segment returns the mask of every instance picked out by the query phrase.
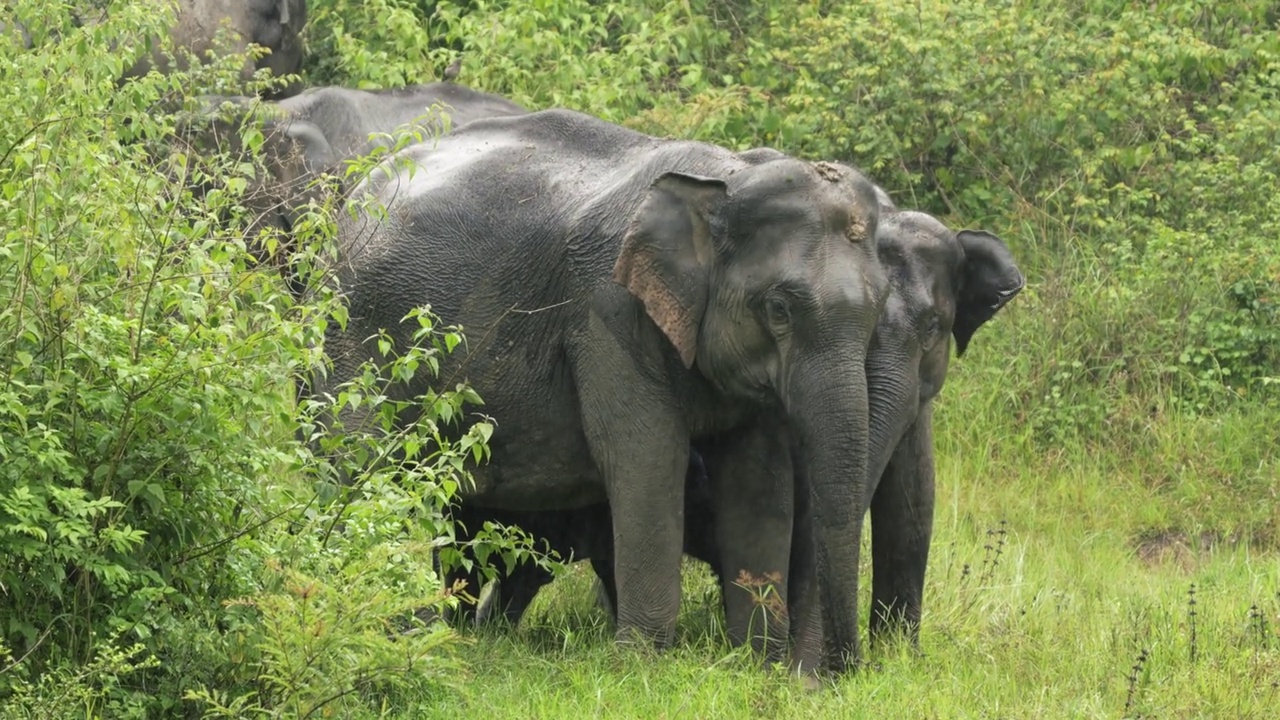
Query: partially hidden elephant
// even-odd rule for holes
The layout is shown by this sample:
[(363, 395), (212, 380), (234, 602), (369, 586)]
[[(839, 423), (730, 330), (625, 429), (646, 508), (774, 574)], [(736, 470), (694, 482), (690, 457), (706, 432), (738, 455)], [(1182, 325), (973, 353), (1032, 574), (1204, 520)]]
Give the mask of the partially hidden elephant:
[[(257, 69), (268, 68), (276, 77), (298, 73), (302, 66), (303, 48), (300, 34), (306, 22), (307, 14), (306, 0), (178, 0), (175, 21), (169, 32), (175, 49), (180, 51), (172, 58), (158, 48), (141, 56), (123, 72), (121, 80), (142, 76), (154, 69), (167, 73), (172, 63), (185, 70), (189, 65), (183, 50), (203, 60), (210, 51), (244, 52), (252, 43), (268, 49), (270, 53), (255, 61), (247, 60), (241, 74), (247, 80)], [(106, 20), (107, 8), (90, 8), (76, 11), (71, 20), (76, 26), (94, 26)], [(295, 82), (264, 94), (271, 99), (287, 97), (301, 91), (301, 84)], [(22, 18), (14, 18), (14, 25), (20, 30), (22, 45), (29, 50), (33, 44), (32, 35)], [(217, 44), (218, 31), (224, 28), (229, 31), (229, 47)], [(0, 35), (5, 32), (6, 24), (0, 21)]]
[(888, 208), (878, 236), (879, 257), (890, 277), (890, 295), (876, 329), (866, 367), (871, 408), (870, 514), (873, 567), (871, 634), (874, 639), (892, 630), (905, 630), (914, 643), (918, 638), (925, 573), (932, 531), (935, 492), (932, 415), (933, 402), (945, 383), (953, 338), (956, 357), (963, 357), (976, 331), (1023, 290), (1026, 281), (1005, 242), (989, 232), (964, 229), (954, 232), (928, 213)]
[[(298, 73), (302, 66), (303, 48), (300, 34), (307, 20), (306, 0), (179, 0), (176, 21), (170, 32), (175, 46), (191, 52), (199, 58), (215, 48), (218, 29), (226, 27), (231, 31), (233, 43), (229, 50), (242, 53), (252, 43), (269, 49), (271, 53), (255, 61), (247, 61), (241, 74), (247, 79), (256, 69), (269, 68), (275, 77)], [(142, 56), (125, 74), (126, 78), (145, 74), (153, 69), (166, 72), (172, 59), (155, 50), (150, 56)], [(302, 86), (295, 82), (276, 91), (268, 93), (268, 97), (281, 98), (296, 94)], [(184, 57), (172, 58), (180, 69), (188, 66)]]
[[(337, 281), (349, 307), (347, 327), (329, 326), (324, 349), (334, 368), (316, 387), (354, 377), (363, 361), (387, 361), (375, 335), (383, 328), (400, 348), (408, 344), (413, 327), (401, 321), (411, 309), (430, 302), (435, 313), (464, 327), (469, 340), (441, 364), (442, 377), (468, 380), (496, 422), (488, 463), (474, 469), (475, 486), (463, 491), (463, 507), (509, 511), (574, 510), (608, 501), (612, 529), (618, 639), (671, 643), (680, 601), (679, 565), (685, 532), (684, 489), (691, 442), (710, 447), (719, 467), (734, 467), (732, 501), (717, 504), (751, 520), (760, 533), (789, 538), (796, 495), (812, 496), (813, 585), (821, 590), (820, 610), (829, 649), (822, 662), (838, 672), (859, 658), (856, 574), (867, 462), (867, 391), (864, 362), (888, 287), (874, 248), (879, 210), (873, 183), (852, 167), (773, 154), (735, 153), (706, 143), (660, 140), (576, 112), (559, 109), (471, 122), (431, 143), (414, 144), (397, 155), (418, 169), (411, 175), (393, 157), (353, 191), (352, 200), (372, 198), (387, 207), (385, 217), (358, 204), (339, 218)], [(789, 550), (784, 543), (747, 562), (754, 574), (787, 569)], [(427, 379), (389, 383), (388, 396), (404, 399), (426, 391)], [(789, 464), (793, 442), (805, 481), (792, 483)], [(369, 419), (351, 410), (328, 421), (359, 425)], [(785, 639), (790, 628), (784, 613), (768, 635)], [(728, 625), (746, 627), (752, 620), (731, 611)]]
[[(250, 215), (246, 234), (253, 239), (262, 228), (278, 228), (289, 240), (293, 228), (311, 200), (322, 201), (326, 192), (344, 193), (343, 164), (390, 144), (390, 133), (403, 129), (428, 135), (478, 119), (525, 114), (528, 110), (504, 98), (452, 83), (434, 83), (383, 90), (361, 90), (339, 87), (315, 87), (279, 102), (265, 102), (242, 96), (206, 96), (201, 108), (179, 135), (197, 155), (220, 151), (235, 154), (244, 152), (240, 142), (242, 126), (252, 124), (263, 132), (262, 152), (266, 174), (255, 178), (243, 201)], [(289, 278), (294, 295), (302, 291)], [(321, 176), (335, 179), (333, 183), (320, 183)], [(278, 260), (288, 260), (288, 246)]]
[[(932, 404), (945, 382), (953, 337), (957, 357), (964, 354), (975, 332), (1024, 288), (1025, 280), (1005, 242), (990, 233), (970, 230), (953, 231), (928, 213), (898, 209), (878, 187), (881, 206), (876, 236), (878, 256), (889, 282), (889, 293), (875, 329), (865, 365), (868, 388), (870, 428), (868, 497), (872, 530), (873, 582), (870, 629), (873, 640), (898, 631), (917, 643), (934, 508), (934, 474)], [(791, 547), (795, 556), (811, 551), (805, 528), (797, 524), (793, 538), (742, 531), (749, 526), (750, 517), (729, 533), (718, 506), (735, 491), (732, 486), (712, 487), (694, 451), (686, 484), (686, 526), (699, 529), (697, 535), (686, 539), (685, 552), (708, 563), (721, 582), (723, 597), (732, 597), (735, 574), (725, 571), (724, 546), (769, 543)], [(573, 533), (599, 532), (597, 516), (580, 516), (555, 524), (560, 533), (552, 544), (560, 553), (589, 557), (607, 593), (612, 574), (607, 559), (592, 554), (597, 546), (579, 541)], [(499, 582), (501, 599), (516, 598), (504, 615), (514, 624), (540, 586), (551, 579), (548, 574), (521, 570)], [(812, 607), (792, 610), (797, 662), (812, 667), (822, 642), (820, 620)], [(525, 518), (533, 534), (547, 525), (543, 518)], [(791, 587), (791, 598), (804, 597), (799, 588)], [(579, 522), (578, 529), (567, 533), (568, 522)], [(807, 559), (794, 557), (793, 568)]]

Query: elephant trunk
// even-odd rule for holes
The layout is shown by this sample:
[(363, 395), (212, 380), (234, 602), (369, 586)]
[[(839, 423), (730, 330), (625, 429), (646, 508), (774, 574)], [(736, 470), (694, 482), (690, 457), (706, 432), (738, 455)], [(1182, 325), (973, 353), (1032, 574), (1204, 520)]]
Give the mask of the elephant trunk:
[(864, 357), (832, 352), (840, 357), (817, 358), (796, 370), (790, 394), (797, 450), (797, 478), (810, 492), (813, 542), (817, 557), (816, 569), (828, 665), (837, 673), (858, 662), (860, 656), (857, 605), (860, 538), (865, 506), (868, 435), (868, 405)]
[(919, 384), (907, 369), (918, 366), (918, 359), (914, 362), (903, 353), (876, 348), (874, 342), (865, 364), (868, 407), (868, 439), (867, 482), (865, 486), (865, 501), (870, 501), (889, 462), (898, 441), (915, 418), (919, 407)]

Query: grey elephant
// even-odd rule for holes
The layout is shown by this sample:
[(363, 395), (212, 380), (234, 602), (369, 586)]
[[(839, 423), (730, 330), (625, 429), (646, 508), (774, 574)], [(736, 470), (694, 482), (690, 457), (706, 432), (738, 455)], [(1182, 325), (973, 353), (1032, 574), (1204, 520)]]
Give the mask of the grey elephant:
[[(873, 584), (870, 629), (873, 640), (898, 631), (917, 642), (934, 507), (932, 403), (945, 383), (951, 345), (949, 338), (954, 338), (957, 357), (964, 354), (975, 332), (1021, 291), (1025, 282), (1008, 247), (996, 236), (980, 231), (952, 231), (930, 214), (897, 209), (882, 191), (876, 250), (888, 278), (889, 292), (865, 362), (870, 414), (869, 481), (866, 488), (872, 526)], [(792, 569), (811, 561), (803, 556), (813, 551), (803, 523), (796, 523), (794, 537), (772, 536), (750, 529), (751, 515), (725, 518), (739, 507), (723, 508), (736, 489), (731, 485), (707, 487), (708, 475), (691, 463), (686, 496), (686, 524), (699, 530), (686, 539), (685, 552), (708, 563), (721, 582), (722, 596), (728, 601), (746, 591), (733, 585), (736, 570), (723, 548), (771, 544), (792, 549)], [(559, 523), (558, 550), (589, 557), (608, 594), (612, 573), (608, 558), (590, 554), (599, 546), (575, 541), (597, 520), (581, 516)], [(820, 621), (812, 605), (791, 609), (798, 665), (812, 668), (822, 643)], [(516, 598), (504, 616), (514, 624), (547, 576), (525, 570), (502, 580), (502, 598)], [(803, 605), (806, 591), (793, 585), (790, 596)], [(582, 524), (570, 534), (568, 521)], [(542, 527), (542, 522), (534, 518), (528, 527)]]
[[(174, 47), (202, 58), (215, 47), (218, 31), (224, 27), (230, 31), (231, 46), (225, 49), (235, 52), (244, 52), (252, 43), (271, 50), (269, 54), (255, 61), (247, 60), (241, 75), (247, 80), (257, 69), (268, 68), (276, 76), (295, 74), (302, 70), (303, 50), (300, 34), (306, 22), (307, 9), (305, 0), (178, 0), (175, 21), (170, 31)], [(157, 49), (140, 57), (123, 73), (122, 80), (144, 75), (152, 69), (167, 72), (173, 59), (182, 70), (188, 67), (187, 59), (180, 53), (174, 59)], [(105, 19), (106, 9), (87, 9), (72, 16), (77, 26), (98, 24)], [(267, 93), (268, 97), (280, 98), (295, 94), (302, 88), (295, 82)], [(33, 41), (25, 23), (15, 17), (14, 24), (20, 30), (23, 46), (31, 49)], [(0, 22), (0, 33), (4, 33), (7, 24)]]
[[(945, 382), (953, 338), (957, 357), (964, 355), (975, 332), (1021, 291), (1026, 282), (1006, 244), (990, 232), (967, 230), (953, 231), (928, 213), (897, 209), (881, 190), (881, 221), (877, 231), (878, 254), (889, 280), (890, 292), (876, 328), (866, 362), (871, 428), (867, 488), (871, 526), (872, 574), (872, 607), (869, 632), (873, 642), (892, 633), (903, 633), (913, 644), (918, 643), (925, 575), (932, 533), (935, 494), (932, 407)], [(822, 633), (821, 619), (815, 607), (795, 607), (793, 633), (800, 662), (819, 662)], [(792, 547), (804, 554), (808, 541), (798, 529)], [(792, 595), (805, 596), (795, 587)]]
[(890, 276), (892, 289), (874, 336), (867, 364), (869, 396), (874, 410), (871, 421), (870, 505), (873, 570), (871, 633), (873, 638), (895, 629), (906, 630), (914, 642), (918, 637), (925, 572), (931, 538), (935, 495), (932, 414), (932, 404), (945, 383), (950, 354), (950, 338), (954, 338), (956, 357), (963, 356), (975, 332), (1021, 291), (1026, 282), (1005, 242), (985, 231), (961, 230), (955, 233), (929, 214), (906, 210), (887, 212), (879, 236), (880, 258)]
[[(229, 50), (242, 53), (252, 43), (269, 49), (271, 53), (255, 61), (247, 61), (241, 75), (247, 79), (256, 69), (267, 68), (277, 77), (301, 72), (303, 49), (300, 34), (306, 22), (307, 12), (306, 0), (179, 0), (176, 21), (170, 32), (175, 46), (201, 57), (215, 48), (217, 31), (224, 26), (230, 29), (233, 40)], [(171, 59), (157, 50), (140, 58), (125, 74), (126, 78), (140, 76), (154, 69), (165, 72), (169, 69)], [(275, 98), (287, 97), (301, 91), (301, 85), (295, 82), (266, 95)], [(187, 68), (187, 60), (181, 56), (173, 58), (179, 68)]]
[[(274, 104), (242, 96), (205, 96), (200, 109), (182, 128), (178, 138), (194, 151), (188, 155), (209, 156), (216, 151), (238, 155), (244, 152), (240, 141), (243, 125), (254, 125), (263, 132), (262, 151), (266, 174), (255, 178), (243, 200), (250, 215), (246, 230), (250, 238), (265, 228), (277, 228), (288, 236), (311, 200), (322, 201), (326, 192), (343, 193), (343, 163), (368, 154), (391, 141), (383, 136), (403, 128), (429, 135), (443, 130), (446, 119), (452, 128), (477, 119), (525, 114), (528, 110), (504, 98), (451, 83), (432, 83), (402, 88), (379, 90), (361, 90), (338, 87), (313, 88)], [(327, 172), (336, 182), (329, 184), (317, 182)], [(302, 291), (287, 274), (295, 295)], [(211, 188), (199, 185), (197, 192), (206, 192)]]
[[(839, 671), (859, 656), (856, 573), (866, 471), (867, 403), (864, 360), (887, 286), (874, 249), (878, 209), (873, 183), (849, 166), (730, 151), (702, 143), (659, 140), (565, 109), (470, 122), (432, 144), (416, 144), (399, 154), (421, 170), (409, 177), (398, 163), (384, 163), (352, 196), (388, 206), (385, 222), (367, 209), (340, 217), (337, 279), (350, 308), (347, 327), (330, 326), (324, 347), (335, 368), (322, 382), (353, 377), (364, 360), (386, 361), (373, 337), (384, 328), (400, 347), (408, 344), (411, 328), (400, 323), (410, 309), (429, 302), (440, 316), (465, 326), (470, 340), (442, 366), (443, 377), (467, 378), (497, 422), (489, 463), (475, 469), (476, 486), (464, 494), (464, 505), (495, 510), (568, 510), (608, 501), (613, 531), (619, 641), (638, 637), (665, 647), (672, 641), (680, 599), (679, 565), (684, 534), (683, 492), (691, 441), (712, 443), (719, 467), (736, 466), (734, 489), (761, 531), (788, 537), (795, 493), (813, 494), (814, 583), (822, 590), (821, 615), (831, 651), (824, 660)], [(789, 552), (771, 547), (752, 567), (785, 569)], [(789, 479), (791, 437), (805, 471), (801, 489)], [(424, 379), (388, 391), (403, 399), (427, 390)], [(786, 614), (770, 632), (787, 637)], [(365, 419), (352, 412), (342, 422), (360, 424)], [(752, 621), (730, 613), (729, 625)]]

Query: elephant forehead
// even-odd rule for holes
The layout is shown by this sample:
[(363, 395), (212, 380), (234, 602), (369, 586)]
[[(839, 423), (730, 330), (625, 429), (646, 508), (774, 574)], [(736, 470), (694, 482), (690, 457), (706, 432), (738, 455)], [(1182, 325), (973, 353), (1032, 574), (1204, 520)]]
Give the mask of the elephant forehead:
[(933, 246), (956, 245), (954, 233), (935, 217), (926, 213), (917, 211), (902, 211), (891, 213), (886, 213), (881, 219), (882, 238), (892, 243), (919, 248)]
[(812, 183), (797, 182), (793, 184), (776, 183), (766, 188), (752, 188), (753, 192), (735, 195), (734, 221), (738, 232), (767, 234), (782, 240), (810, 241), (820, 236), (827, 238), (840, 238), (847, 242), (860, 243), (870, 237), (876, 227), (876, 215), (848, 183), (832, 184), (825, 187)]
[(784, 242), (752, 243), (750, 248), (719, 270), (723, 289), (748, 295), (772, 288), (783, 288), (818, 305), (861, 307), (874, 306), (883, 300), (885, 281), (878, 263), (869, 263), (860, 248), (835, 237), (826, 242), (801, 243), (792, 241)]

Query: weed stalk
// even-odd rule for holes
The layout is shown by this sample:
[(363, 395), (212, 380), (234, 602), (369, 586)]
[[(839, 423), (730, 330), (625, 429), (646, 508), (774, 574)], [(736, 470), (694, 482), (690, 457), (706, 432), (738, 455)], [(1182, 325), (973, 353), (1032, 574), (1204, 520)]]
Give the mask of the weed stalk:
[(1195, 664), (1197, 657), (1197, 645), (1196, 622), (1197, 613), (1196, 608), (1197, 603), (1196, 596), (1196, 587), (1195, 583), (1191, 583), (1188, 592), (1188, 617), (1189, 639), (1189, 662)]
[(1125, 716), (1128, 717), (1133, 706), (1139, 682), (1144, 668), (1149, 658), (1149, 649), (1142, 648), (1133, 666), (1128, 677), (1128, 689), (1124, 712)]

